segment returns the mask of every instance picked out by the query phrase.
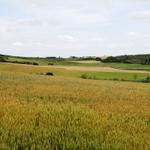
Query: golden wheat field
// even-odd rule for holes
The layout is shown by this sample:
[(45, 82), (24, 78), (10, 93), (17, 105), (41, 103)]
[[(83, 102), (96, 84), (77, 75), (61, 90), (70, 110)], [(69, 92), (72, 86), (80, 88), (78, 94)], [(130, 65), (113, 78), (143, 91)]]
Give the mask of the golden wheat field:
[[(31, 67), (26, 67), (29, 69), (21, 68), (21, 66), (9, 65), (11, 64), (6, 65), (0, 64), (0, 150), (81, 150), (142, 150), (150, 150), (150, 84), (114, 81), (90, 80), (84, 80), (70, 76), (69, 78), (67, 73), (63, 73), (63, 69), (54, 69), (56, 76), (51, 77), (42, 75), (38, 75), (46, 70), (37, 67), (35, 70)], [(60, 77), (59, 73), (63, 74)]]

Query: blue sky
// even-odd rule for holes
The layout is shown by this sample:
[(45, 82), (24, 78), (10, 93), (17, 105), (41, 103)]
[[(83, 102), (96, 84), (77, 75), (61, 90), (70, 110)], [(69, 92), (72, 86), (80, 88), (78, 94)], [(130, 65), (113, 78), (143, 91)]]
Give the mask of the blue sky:
[(28, 56), (61, 56), (65, 57), (70, 56), (96, 56), (111, 55), (134, 54), (139, 54), (150, 53), (150, 0), (74, 0), (5, 0), (0, 0), (0, 53), (13, 55)]

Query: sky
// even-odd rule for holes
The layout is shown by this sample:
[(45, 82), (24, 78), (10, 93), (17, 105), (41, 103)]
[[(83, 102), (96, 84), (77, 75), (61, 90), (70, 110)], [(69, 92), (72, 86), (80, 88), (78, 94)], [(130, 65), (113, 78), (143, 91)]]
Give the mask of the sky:
[(18, 56), (39, 56), (43, 57), (48, 56), (60, 56), (64, 57), (73, 56), (103, 56), (131, 54), (145, 54), (150, 53), (150, 0), (0, 0), (0, 53)]

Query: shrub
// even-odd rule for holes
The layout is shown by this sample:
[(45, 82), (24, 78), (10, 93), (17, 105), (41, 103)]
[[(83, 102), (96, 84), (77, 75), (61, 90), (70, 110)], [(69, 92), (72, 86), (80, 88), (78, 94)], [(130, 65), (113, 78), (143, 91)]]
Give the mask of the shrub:
[(111, 80), (118, 81), (120, 80), (118, 78), (114, 78)]
[(82, 74), (81, 77), (83, 79), (88, 79), (88, 76), (86, 74)]
[(51, 72), (47, 72), (46, 75), (50, 76), (54, 76), (55, 75)]
[(2, 57), (0, 57), (0, 62), (6, 62), (6, 60)]
[(38, 63), (34, 62), (33, 61), (33, 65), (40, 65)]
[(146, 79), (141, 81), (142, 82), (146, 83), (150, 83), (150, 78), (149, 75)]
[(89, 79), (93, 80), (97, 80), (99, 79), (95, 76), (91, 76), (87, 74), (82, 74), (81, 77), (83, 79)]
[(149, 75), (146, 80), (150, 80), (150, 79)]
[(48, 65), (55, 65), (52, 63), (48, 63)]
[(150, 78), (149, 75), (146, 79), (147, 82), (150, 82)]

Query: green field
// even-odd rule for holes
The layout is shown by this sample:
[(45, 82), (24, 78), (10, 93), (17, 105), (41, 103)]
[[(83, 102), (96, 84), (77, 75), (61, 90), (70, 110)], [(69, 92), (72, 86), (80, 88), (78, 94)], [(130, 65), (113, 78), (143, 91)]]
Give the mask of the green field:
[(98, 67), (111, 67), (119, 69), (132, 70), (143, 70), (150, 71), (150, 65), (133, 64), (117, 63), (103, 63), (99, 61), (95, 61), (91, 60), (87, 61), (86, 60), (80, 61), (70, 61), (66, 59), (67, 60), (52, 60), (45, 58), (28, 58), (24, 59), (26, 58), (9, 57), (8, 56), (8, 61), (12, 61), (12, 62), (16, 61), (21, 62), (35, 62), (39, 64), (40, 65), (46, 65), (51, 64), (56, 65), (73, 66), (82, 66), (95, 67), (93, 66)]
[[(129, 80), (133, 80), (134, 73), (93, 72), (70, 70), (59, 68), (52, 68), (48, 67), (0, 63), (0, 149), (5, 150), (47, 150), (54, 149), (63, 150), (61, 149), (76, 150), (80, 149), (99, 150), (149, 150), (150, 146), (150, 97), (150, 84), (131, 82), (110, 81), (102, 80), (95, 80), (89, 79), (85, 80), (79, 77), (83, 74), (87, 74), (101, 79), (108, 78), (117, 78)], [(137, 79), (144, 79), (148, 74), (137, 73)], [(54, 72), (54, 77), (44, 75), (47, 72)]]
[(83, 79), (85, 75), (85, 80), (87, 77), (87, 79), (102, 80), (113, 80), (128, 81), (136, 81), (134, 82), (138, 81), (136, 82), (140, 81), (139, 82), (143, 80), (144, 80), (149, 77), (150, 79), (150, 74), (144, 74), (132, 73), (128, 73), (112, 72), (106, 72), (108, 73), (104, 72), (88, 72), (90, 73), (85, 73), (80, 76), (82, 77)]
[(106, 64), (108, 63), (103, 63), (103, 67), (104, 66), (106, 65), (107, 67), (107, 65), (111, 67), (120, 69), (131, 70), (143, 70), (150, 71), (150, 65), (146, 65), (136, 64), (131, 64), (117, 63), (110, 63)]

